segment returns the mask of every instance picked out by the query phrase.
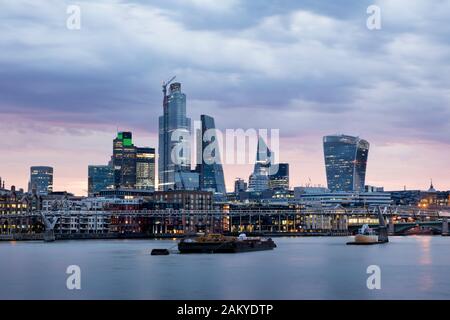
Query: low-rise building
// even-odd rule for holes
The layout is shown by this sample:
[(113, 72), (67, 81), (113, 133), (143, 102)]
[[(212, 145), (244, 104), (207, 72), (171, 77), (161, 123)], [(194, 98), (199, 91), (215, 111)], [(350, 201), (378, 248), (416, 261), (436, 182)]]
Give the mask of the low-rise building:
[(22, 189), (17, 191), (13, 185), (9, 191), (3, 185), (0, 189), (0, 234), (23, 233), (31, 233), (40, 232), (43, 228), (42, 224), (38, 221), (38, 217), (32, 216), (29, 213), (40, 208), (40, 197), (35, 194), (33, 195), (24, 193)]
[(340, 205), (344, 207), (359, 207), (382, 206), (389, 206), (392, 204), (391, 195), (389, 192), (328, 192), (326, 193), (307, 193), (299, 194), (295, 199), (296, 201), (305, 205), (314, 207), (319, 206), (323, 207)]
[(151, 202), (158, 203), (167, 203), (178, 204), (179, 208), (187, 210), (211, 210), (213, 206), (213, 196), (212, 192), (207, 191), (187, 190), (175, 190), (171, 191), (157, 191), (152, 194), (149, 199)]

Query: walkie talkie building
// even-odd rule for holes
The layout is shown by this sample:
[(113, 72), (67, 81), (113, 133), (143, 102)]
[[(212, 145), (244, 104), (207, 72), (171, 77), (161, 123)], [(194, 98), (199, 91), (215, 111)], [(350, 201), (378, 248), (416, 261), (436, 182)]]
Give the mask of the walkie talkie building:
[(331, 135), (323, 137), (323, 143), (325, 162), (328, 189), (333, 192), (344, 192), (353, 191), (364, 192), (366, 170), (369, 147), (369, 143), (365, 140), (356, 137), (344, 135)]

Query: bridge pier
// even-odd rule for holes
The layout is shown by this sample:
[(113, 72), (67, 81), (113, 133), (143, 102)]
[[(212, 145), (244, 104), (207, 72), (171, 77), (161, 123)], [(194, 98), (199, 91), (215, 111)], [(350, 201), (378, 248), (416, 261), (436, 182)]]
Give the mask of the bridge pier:
[(45, 229), (43, 237), (45, 242), (50, 242), (55, 241), (56, 237), (55, 239), (54, 229), (59, 217), (53, 217), (50, 219), (46, 217), (44, 213), (41, 212), (41, 216), (45, 226)]
[(448, 226), (449, 228), (448, 222), (448, 218), (443, 218), (442, 223), (442, 236), (448, 236), (449, 234), (449, 233)]
[(388, 234), (392, 236), (395, 235), (395, 226), (393, 221), (392, 218), (391, 218), (388, 225)]
[(48, 230), (45, 230), (44, 233), (43, 238), (45, 242), (50, 242), (55, 241), (56, 238), (55, 237), (54, 230), (52, 229)]

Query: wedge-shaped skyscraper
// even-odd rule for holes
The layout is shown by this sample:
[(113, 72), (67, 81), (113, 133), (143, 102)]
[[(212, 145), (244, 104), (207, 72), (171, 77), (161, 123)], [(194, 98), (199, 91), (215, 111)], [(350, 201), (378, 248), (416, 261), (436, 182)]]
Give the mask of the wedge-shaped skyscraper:
[(369, 143), (365, 140), (356, 137), (344, 135), (332, 135), (323, 137), (323, 142), (325, 163), (328, 189), (333, 192), (347, 192), (351, 191), (364, 192), (366, 170), (369, 147)]
[(197, 135), (197, 170), (199, 174), (200, 186), (200, 190), (210, 191), (225, 194), (226, 192), (223, 169), (221, 161), (217, 138), (214, 118), (207, 115), (201, 115), (201, 130), (198, 130)]

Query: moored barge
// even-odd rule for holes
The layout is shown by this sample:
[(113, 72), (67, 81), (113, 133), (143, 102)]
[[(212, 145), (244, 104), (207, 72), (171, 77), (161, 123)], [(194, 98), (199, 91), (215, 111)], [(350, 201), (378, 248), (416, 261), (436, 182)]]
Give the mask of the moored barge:
[(232, 253), (256, 251), (267, 250), (272, 250), (277, 246), (271, 238), (249, 237), (242, 233), (239, 237), (232, 237), (219, 234), (209, 234), (207, 235), (191, 238), (182, 239), (178, 244), (178, 249), (180, 253)]

